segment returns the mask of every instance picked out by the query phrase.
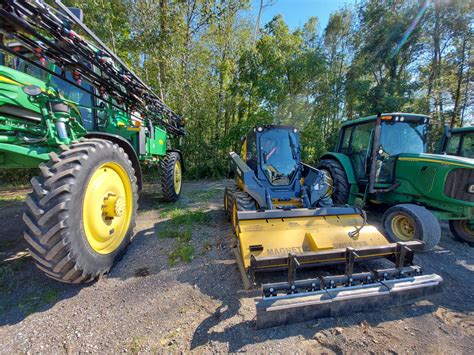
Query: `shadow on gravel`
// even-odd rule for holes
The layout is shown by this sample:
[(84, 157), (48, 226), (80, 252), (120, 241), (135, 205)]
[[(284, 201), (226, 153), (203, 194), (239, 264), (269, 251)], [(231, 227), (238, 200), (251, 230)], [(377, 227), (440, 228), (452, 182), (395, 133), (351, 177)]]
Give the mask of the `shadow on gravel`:
[[(415, 261), (424, 268), (425, 273), (438, 273), (445, 279), (445, 288), (441, 294), (431, 296), (415, 305), (408, 305), (370, 312), (353, 314), (338, 318), (317, 319), (302, 323), (261, 330), (255, 330), (255, 319), (249, 320), (248, 310), (241, 310), (242, 304), (251, 305), (250, 299), (257, 297), (261, 293), (257, 290), (248, 292), (242, 291), (242, 284), (236, 264), (221, 262), (235, 259), (230, 247), (233, 241), (229, 225), (222, 211), (212, 210), (199, 215), (198, 221), (191, 221), (191, 227), (194, 234), (192, 241), (185, 238), (195, 249), (196, 259), (192, 263), (197, 267), (187, 267), (175, 277), (178, 282), (194, 285), (198, 290), (221, 304), (195, 328), (190, 346), (191, 350), (212, 342), (227, 343), (229, 352), (241, 351), (248, 345), (273, 340), (283, 339), (293, 336), (301, 336), (305, 339), (314, 339), (315, 333), (322, 331), (328, 331), (332, 333), (335, 327), (348, 328), (357, 326), (365, 322), (373, 328), (385, 322), (415, 318), (422, 324), (425, 315), (432, 314), (440, 307), (456, 312), (467, 313), (474, 311), (474, 306), (470, 300), (474, 291), (472, 283), (466, 282), (473, 278), (473, 271), (466, 267), (463, 262), (473, 266), (473, 257), (471, 253), (444, 233), (440, 246), (433, 251), (417, 255)], [(148, 250), (157, 250), (155, 243), (160, 243), (169, 238), (159, 239), (165, 230), (177, 232), (188, 224), (187, 217), (180, 216), (156, 223), (153, 228), (143, 230), (137, 234), (132, 253), (139, 255)], [(196, 241), (196, 233), (205, 233), (206, 229), (216, 229), (211, 241), (223, 246), (225, 251), (218, 254), (209, 253), (206, 257), (211, 261), (205, 263), (198, 255), (202, 240)], [(137, 269), (146, 276), (171, 267), (162, 263), (160, 267)], [(137, 277), (137, 271), (130, 270), (115, 276), (120, 278)], [(342, 350), (338, 347), (330, 348), (331, 344), (323, 344), (338, 354)], [(376, 215), (371, 217), (372, 222), (380, 222)], [(178, 232), (174, 237), (176, 244), (181, 236)], [(385, 261), (374, 261), (370, 263), (382, 263)], [(378, 267), (368, 263), (367, 267)], [(304, 276), (310, 277), (307, 271)]]
[(46, 277), (41, 271), (37, 269), (27, 249), (27, 245), (23, 238), (24, 225), (22, 220), (24, 201), (3, 201), (0, 205), (0, 257), (0, 326), (16, 324), (32, 314), (45, 311), (60, 301), (75, 296), (84, 286), (62, 284)]

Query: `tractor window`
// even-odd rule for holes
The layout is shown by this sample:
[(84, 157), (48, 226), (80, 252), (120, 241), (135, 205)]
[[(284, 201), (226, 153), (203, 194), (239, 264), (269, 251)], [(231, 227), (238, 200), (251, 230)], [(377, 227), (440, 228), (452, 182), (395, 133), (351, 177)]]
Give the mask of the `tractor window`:
[(253, 170), (256, 172), (257, 166), (257, 154), (256, 139), (256, 135), (254, 134), (249, 134), (247, 137), (246, 161), (247, 165)]
[(342, 143), (339, 149), (339, 150), (341, 153), (348, 154), (349, 152), (349, 147), (350, 139), (352, 131), (353, 126), (351, 126), (344, 129), (342, 135)]
[(464, 135), (463, 134), (463, 139), (461, 145), (462, 143), (459, 153), (460, 156), (470, 158), (474, 158), (474, 133), (468, 133)]
[(394, 156), (403, 153), (424, 153), (426, 146), (427, 125), (423, 123), (413, 122), (382, 122), (382, 129), (380, 143), (384, 152), (391, 156)]
[(395, 122), (382, 122), (380, 141), (378, 149), (378, 164), (376, 176), (376, 182), (383, 183), (390, 183), (393, 181), (395, 162), (399, 154), (404, 153), (416, 153), (414, 154), (424, 153), (426, 149), (427, 124), (416, 122)]
[(354, 167), (355, 173), (358, 179), (366, 179), (366, 168), (368, 151), (370, 143), (371, 137), (371, 133), (375, 125), (375, 122), (367, 122), (369, 123), (362, 124), (355, 126), (352, 135), (350, 142), (350, 146), (347, 153), (349, 156)]
[(460, 134), (453, 134), (449, 139), (446, 148), (446, 154), (451, 155), (457, 155), (461, 136)]
[(286, 129), (273, 129), (262, 133), (260, 140), (261, 158), (263, 163), (262, 168), (267, 178), (272, 185), (289, 185), (297, 169), (298, 163), (298, 142), (294, 133)]
[[(87, 130), (94, 130), (95, 122), (93, 116), (93, 100), (92, 95), (85, 91), (81, 90), (74, 86), (55, 76), (53, 76), (51, 80), (51, 85), (62, 95), (67, 99), (77, 103), (80, 112), (83, 125)], [(92, 91), (92, 86), (83, 80), (81, 86), (88, 90)], [(67, 76), (68, 80), (74, 81), (70, 73), (68, 71)]]

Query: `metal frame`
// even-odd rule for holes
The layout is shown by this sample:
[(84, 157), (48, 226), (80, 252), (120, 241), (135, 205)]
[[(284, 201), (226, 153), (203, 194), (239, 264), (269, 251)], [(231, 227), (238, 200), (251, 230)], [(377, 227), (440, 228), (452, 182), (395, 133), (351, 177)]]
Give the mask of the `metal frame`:
[[(251, 255), (251, 262), (248, 271), (248, 278), (252, 284), (256, 285), (256, 273), (265, 271), (288, 270), (287, 282), (282, 282), (262, 285), (264, 297), (273, 297), (282, 292), (288, 294), (303, 292), (309, 292), (322, 289), (363, 284), (421, 274), (421, 268), (417, 266), (412, 266), (414, 254), (423, 250), (423, 242), (418, 241), (404, 242), (394, 243), (385, 246), (337, 249), (326, 251), (295, 254), (291, 253), (286, 256), (258, 257)], [(345, 275), (323, 276), (314, 279), (298, 280), (296, 274), (298, 269), (309, 267), (330, 265), (345, 264)], [(376, 270), (354, 274), (354, 263), (366, 260), (385, 258), (390, 259), (395, 263), (395, 268)]]

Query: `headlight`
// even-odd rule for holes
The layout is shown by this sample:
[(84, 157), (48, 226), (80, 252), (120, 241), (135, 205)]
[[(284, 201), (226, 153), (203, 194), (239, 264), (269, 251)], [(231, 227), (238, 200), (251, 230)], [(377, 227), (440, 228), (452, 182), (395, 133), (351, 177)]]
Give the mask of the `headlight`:
[(37, 86), (33, 85), (26, 85), (28, 86), (24, 86), (22, 89), (24, 93), (30, 96), (37, 96), (41, 94), (42, 92), (41, 88)]
[(470, 193), (474, 193), (474, 184), (470, 185), (468, 185), (467, 188), (467, 192)]

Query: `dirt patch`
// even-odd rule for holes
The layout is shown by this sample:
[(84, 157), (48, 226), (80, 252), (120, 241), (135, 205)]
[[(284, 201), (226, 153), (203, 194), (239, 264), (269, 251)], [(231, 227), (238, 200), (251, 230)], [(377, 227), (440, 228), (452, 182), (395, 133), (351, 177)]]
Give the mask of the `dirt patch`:
[[(427, 273), (437, 272), (445, 279), (444, 292), (414, 305), (320, 320), (257, 331), (254, 324), (254, 298), (259, 292), (244, 292), (231, 248), (233, 241), (231, 229), (222, 210), (222, 195), (226, 182), (199, 181), (185, 184), (182, 199), (173, 205), (161, 202), (157, 186), (147, 185), (141, 195), (136, 235), (126, 255), (110, 274), (94, 283), (84, 286), (64, 285), (50, 280), (35, 268), (22, 239), (23, 225), (21, 219), (23, 204), (22, 199), (2, 200), (0, 210), (0, 340), (2, 353), (32, 352), (96, 352), (100, 353), (169, 351), (228, 352), (244, 351), (259, 352), (314, 352), (329, 353), (356, 352), (398, 352), (469, 353), (474, 352), (474, 282), (474, 249), (451, 239), (447, 226), (443, 224), (443, 236), (440, 244), (434, 251), (417, 255), (416, 262), (424, 267)], [(371, 215), (372, 223), (380, 223), (381, 215)]]

